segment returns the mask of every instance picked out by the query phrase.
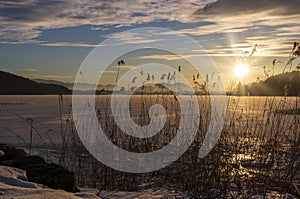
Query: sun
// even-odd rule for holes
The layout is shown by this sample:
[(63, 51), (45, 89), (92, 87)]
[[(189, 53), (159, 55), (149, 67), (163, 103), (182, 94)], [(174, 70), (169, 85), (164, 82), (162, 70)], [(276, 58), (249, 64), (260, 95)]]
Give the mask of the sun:
[(243, 77), (248, 74), (249, 70), (249, 68), (247, 64), (239, 63), (239, 64), (235, 66), (234, 71), (236, 76), (239, 77)]

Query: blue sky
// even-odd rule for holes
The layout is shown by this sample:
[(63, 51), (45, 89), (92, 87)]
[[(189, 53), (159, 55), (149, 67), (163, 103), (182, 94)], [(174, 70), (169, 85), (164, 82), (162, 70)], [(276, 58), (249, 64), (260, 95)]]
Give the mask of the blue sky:
[[(216, 63), (227, 82), (232, 78), (233, 68), (238, 62), (242, 52), (251, 51), (254, 45), (258, 44), (257, 50), (250, 65), (250, 72), (247, 77), (248, 82), (255, 81), (256, 77), (264, 78), (262, 72), (264, 65), (271, 69), (272, 59), (282, 60), (282, 64), (278, 63), (276, 67), (277, 73), (282, 70), (295, 41), (300, 42), (300, 0), (267, 0), (263, 1), (255, 0), (176, 0), (172, 1), (126, 0), (119, 1), (115, 0), (81, 0), (67, 1), (53, 0), (20, 0), (16, 1), (2, 0), (0, 4), (0, 69), (31, 78), (56, 79), (55, 80), (72, 82), (81, 63), (91, 50), (98, 44), (115, 33), (117, 33), (134, 28), (149, 27), (161, 27), (173, 29), (190, 36), (201, 44)], [(137, 53), (128, 59), (127, 65), (137, 65), (150, 60), (161, 60), (175, 66), (178, 65), (171, 55), (150, 53), (145, 54)], [(295, 60), (294, 66), (298, 64), (299, 60)], [(134, 36), (129, 39), (135, 40)]]

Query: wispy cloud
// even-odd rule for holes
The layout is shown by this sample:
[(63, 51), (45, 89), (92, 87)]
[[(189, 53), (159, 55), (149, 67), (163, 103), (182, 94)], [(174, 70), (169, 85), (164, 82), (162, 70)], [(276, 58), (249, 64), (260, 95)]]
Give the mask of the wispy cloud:
[[(210, 41), (209, 45), (205, 46), (211, 56), (227, 56), (231, 51), (232, 55), (238, 55), (238, 48), (246, 48), (257, 43), (266, 50), (257, 53), (257, 55), (276, 53), (284, 54), (289, 47), (289, 43), (298, 38), (300, 30), (300, 0), (209, 0), (176, 0), (172, 1), (126, 0), (123, 1), (115, 0), (108, 1), (104, 0), (76, 0), (72, 1), (52, 0), (37, 1), (31, 0), (18, 1), (4, 0), (0, 6), (0, 19), (1, 23), (0, 28), (0, 43), (5, 44), (20, 44), (27, 43), (36, 44), (44, 46), (89, 47), (95, 47), (96, 45), (92, 43), (79, 41), (39, 41), (38, 38), (45, 30), (62, 28), (67, 27), (75, 27), (83, 25), (92, 25), (91, 31), (107, 31), (104, 36), (111, 37), (109, 26), (113, 25), (116, 29), (135, 24), (146, 24), (152, 22), (165, 20), (168, 21), (178, 21), (183, 23), (200, 22), (208, 22), (194, 27), (185, 28), (178, 26), (177, 28), (180, 32), (193, 36), (197, 38), (201, 37), (201, 42), (217, 36), (223, 39), (219, 41)], [(160, 38), (154, 39), (141, 38), (136, 35), (125, 34), (116, 39), (122, 44), (146, 43), (158, 42)], [(233, 41), (226, 41), (226, 36), (231, 34), (239, 36)], [(172, 55), (165, 55), (163, 58), (167, 60), (174, 60), (179, 58)]]
[(51, 0), (35, 1), (31, 0), (19, 1), (6, 0), (1, 2), (0, 9), (1, 14), (0, 21), (1, 19), (0, 39), (3, 40), (26, 41), (34, 39), (41, 34), (43, 30), (48, 29), (67, 27), (72, 27), (82, 25), (114, 25), (119, 26), (150, 22), (160, 20), (172, 20), (185, 21), (193, 7), (196, 10), (212, 0), (206, 0), (202, 1), (192, 0), (182, 1), (184, 0), (166, 1), (132, 0), (123, 0), (125, 1), (113, 0), (109, 1), (103, 0), (77, 0), (71, 1)]
[[(208, 4), (204, 7), (194, 12), (194, 16), (198, 18), (204, 18), (204, 19), (212, 17), (215, 18), (220, 15), (227, 17), (234, 17), (232, 16), (239, 17), (236, 15), (246, 15), (256, 13), (266, 13), (269, 15), (277, 16), (282, 15), (284, 16), (289, 15), (297, 15), (300, 13), (299, 0), (266, 0), (262, 1), (258, 0), (245, 0), (241, 1), (237, 0), (218, 0)], [(255, 20), (260, 20), (256, 18)]]
[(69, 42), (56, 42), (54, 43), (40, 43), (41, 46), (45, 46), (56, 47), (60, 46), (61, 47), (87, 47), (92, 48), (98, 46), (94, 44), (81, 43)]
[(66, 79), (75, 78), (73, 76), (67, 75), (43, 75), (40, 77), (48, 79)]
[(155, 59), (162, 60), (160, 59), (165, 60), (177, 60), (182, 59), (182, 57), (178, 55), (174, 54), (155, 54), (153, 55), (149, 55), (139, 56), (138, 59)]
[(222, 49), (212, 49), (214, 50), (197, 51), (193, 54), (175, 55), (177, 54), (160, 54), (146, 55), (137, 57), (137, 59), (144, 59), (163, 60), (170, 61), (177, 60), (181, 60), (195, 57), (199, 57), (218, 56), (240, 56), (240, 52), (242, 51), (237, 51), (230, 49), (220, 50)]
[(119, 34), (115, 35), (114, 34), (108, 35), (106, 36), (113, 39), (115, 39), (114, 42), (116, 45), (131, 44), (144, 44), (157, 42), (161, 41), (161, 38), (158, 37), (154, 38), (153, 35), (152, 36), (150, 32), (149, 35), (148, 35), (144, 33), (143, 36), (141, 36), (136, 33), (128, 32), (124, 32), (123, 34)]
[(292, 24), (291, 29), (285, 29), (285, 31), (292, 31), (294, 27), (299, 27), (300, 23), (299, 21), (300, 13), (300, 0), (267, 0), (263, 1), (257, 0), (217, 0), (216, 2), (210, 3), (194, 12), (191, 16), (191, 20), (200, 21), (207, 20), (215, 23), (212, 25), (199, 28), (197, 31), (190, 31), (195, 34), (197, 33), (202, 35), (206, 34), (210, 34), (222, 32), (242, 32), (246, 30), (253, 29), (260, 29), (264, 26), (271, 26), (269, 27)]
[[(135, 68), (138, 66), (128, 65), (122, 65), (118, 66), (113, 66), (112, 68), (118, 69), (118, 68), (122, 70), (130, 70)], [(105, 71), (108, 72), (110, 71)]]
[(33, 68), (24, 68), (26, 69), (22, 69), (20, 70), (33, 72), (38, 72), (40, 70)]

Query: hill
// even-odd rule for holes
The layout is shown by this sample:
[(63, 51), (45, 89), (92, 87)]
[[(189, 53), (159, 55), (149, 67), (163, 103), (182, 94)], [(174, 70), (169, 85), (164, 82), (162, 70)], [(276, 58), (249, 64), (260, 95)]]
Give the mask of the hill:
[(275, 75), (270, 77), (263, 81), (258, 82), (254, 82), (250, 84), (246, 85), (238, 85), (237, 92), (239, 95), (243, 95), (264, 96), (300, 96), (300, 72), (298, 71), (295, 71), (291, 72), (280, 74)]
[(54, 84), (66, 87), (66, 88), (71, 89), (73, 88), (73, 83), (67, 82), (63, 82), (54, 80), (42, 79), (31, 79), (34, 81), (38, 83), (53, 84)]
[(71, 94), (72, 92), (71, 90), (63, 86), (54, 84), (38, 83), (27, 78), (26, 78), (9, 73), (8, 72), (0, 71), (0, 95), (32, 95), (53, 94)]
[[(34, 81), (38, 83), (53, 84), (60, 85), (65, 87), (71, 90), (73, 89), (74, 84), (69, 82), (63, 82), (54, 80), (42, 79), (31, 79)], [(77, 87), (79, 91), (85, 91), (90, 89), (96, 86), (97, 85), (93, 85), (85, 83), (76, 83)], [(97, 90), (106, 90), (110, 91), (114, 89), (114, 85), (109, 85), (111, 84), (105, 85), (101, 85), (101, 84), (97, 86)]]

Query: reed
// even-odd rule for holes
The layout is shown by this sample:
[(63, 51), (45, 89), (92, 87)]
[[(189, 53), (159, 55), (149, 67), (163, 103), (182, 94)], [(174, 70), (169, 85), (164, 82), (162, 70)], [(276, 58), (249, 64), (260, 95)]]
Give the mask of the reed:
[[(280, 197), (284, 197), (288, 193), (299, 197), (300, 174), (300, 153), (299, 112), (299, 97), (284, 97), (227, 96), (227, 115), (221, 138), (212, 151), (203, 159), (198, 159), (198, 152), (206, 133), (210, 120), (210, 98), (207, 92), (209, 82), (216, 81), (213, 74), (207, 74), (204, 80), (198, 74), (194, 74), (192, 81), (194, 83), (196, 92), (203, 94), (198, 96), (198, 100), (201, 113), (200, 118), (200, 125), (194, 142), (187, 151), (176, 162), (161, 170), (145, 174), (130, 174), (117, 171), (107, 167), (96, 160), (88, 153), (82, 145), (76, 133), (72, 119), (69, 120), (72, 136), (66, 136), (73, 139), (66, 143), (68, 158), (64, 163), (78, 175), (78, 183), (83, 186), (92, 186), (108, 190), (137, 190), (141, 184), (150, 183), (152, 187), (167, 187), (178, 191), (189, 192), (194, 198), (203, 197), (247, 198), (257, 195), (266, 195), (274, 191), (281, 194)], [(175, 135), (180, 121), (180, 105), (173, 93), (165, 93), (165, 88), (159, 87), (157, 94), (144, 93), (145, 85), (140, 88), (139, 95), (132, 95), (130, 103), (131, 116), (136, 123), (142, 126), (148, 124), (150, 120), (148, 112), (150, 106), (154, 104), (160, 104), (164, 106), (168, 117), (164, 128), (155, 136), (145, 139), (139, 139), (132, 137), (121, 131), (115, 123), (110, 108), (111, 97), (107, 95), (98, 97), (96, 110), (100, 124), (111, 141), (117, 146), (126, 150), (141, 153), (157, 150), (169, 143)], [(168, 83), (172, 81), (176, 82), (176, 74), (164, 74), (160, 79)], [(247, 58), (244, 54), (241, 59), (245, 62), (250, 62), (259, 45), (255, 45)], [(236, 88), (237, 82), (233, 78), (231, 86), (230, 93)], [(275, 72), (275, 63), (282, 63), (274, 58), (272, 76)], [(146, 81), (151, 81), (151, 74), (140, 74), (148, 77)], [(265, 67), (263, 75), (269, 75)], [(178, 72), (183, 68), (179, 67)]]
[[(217, 197), (234, 197), (238, 195), (246, 197), (255, 194), (277, 191), (282, 194), (289, 193), (297, 195), (299, 183), (299, 145), (300, 141), (299, 130), (299, 114), (289, 114), (289, 110), (298, 110), (299, 97), (239, 97), (231, 96), (227, 97), (228, 104), (226, 122), (220, 140), (208, 156), (199, 160), (197, 156), (209, 123), (210, 109), (210, 96), (198, 96), (201, 111), (200, 124), (197, 137), (192, 145), (186, 153), (171, 165), (158, 171), (146, 174), (129, 174), (117, 171), (107, 167), (96, 160), (86, 150), (79, 139), (70, 112), (64, 121), (67, 129), (65, 136), (66, 140), (64, 150), (65, 158), (61, 164), (74, 171), (77, 177), (77, 181), (80, 186), (90, 186), (108, 190), (136, 190), (142, 183), (150, 183), (154, 186), (164, 186), (181, 191), (187, 191), (195, 197), (213, 194)], [(178, 127), (180, 108), (176, 98), (171, 95), (155, 95), (146, 94), (132, 96), (130, 105), (132, 112), (132, 116), (137, 124), (142, 125), (148, 124), (150, 119), (148, 114), (149, 106), (159, 103), (165, 107), (168, 117), (167, 122), (161, 132), (149, 139), (139, 139), (132, 137), (121, 131), (115, 123), (110, 111), (110, 96), (106, 95), (98, 97), (96, 109), (100, 125), (114, 144), (126, 150), (142, 153), (159, 149), (171, 141)]]

